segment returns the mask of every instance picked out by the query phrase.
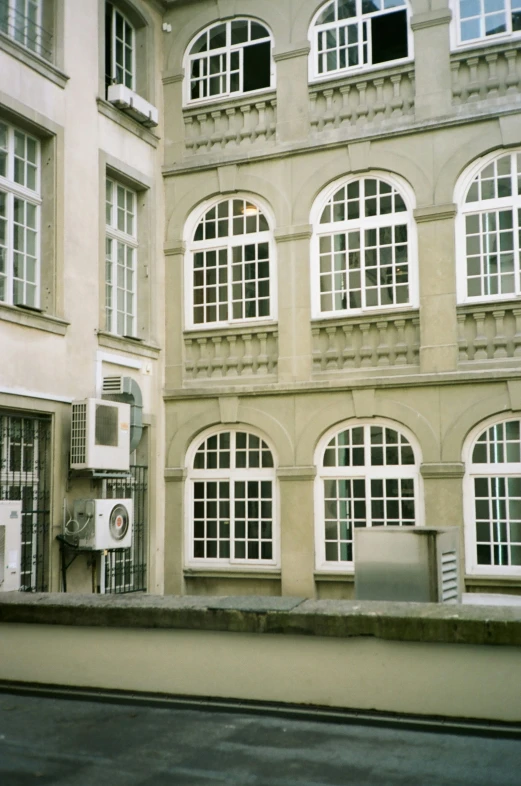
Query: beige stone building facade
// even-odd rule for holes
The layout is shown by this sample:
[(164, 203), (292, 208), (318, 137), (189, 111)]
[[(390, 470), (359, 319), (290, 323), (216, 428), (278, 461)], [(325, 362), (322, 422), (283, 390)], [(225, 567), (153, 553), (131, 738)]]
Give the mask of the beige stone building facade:
[[(147, 498), (142, 497), (140, 580), (116, 580), (116, 589), (188, 594), (283, 594), (310, 597), (352, 598), (354, 574), (353, 534), (356, 526), (439, 525), (459, 527), (462, 571), (467, 590), (515, 592), (521, 590), (521, 277), (521, 12), (516, 0), (499, 0), (494, 10), (469, 1), (249, 0), (116, 0), (112, 2), (8, 1), (0, 11), (0, 165), (0, 197), (4, 191), (6, 237), (0, 296), (1, 339), (0, 416), (5, 433), (0, 484), (1, 495), (38, 493), (35, 436), (47, 440), (43, 544), (27, 545), (25, 555), (45, 560), (40, 569), (46, 589), (60, 587), (58, 544), (65, 508), (76, 497), (112, 492), (108, 481), (69, 477), (67, 456), (71, 400), (101, 395), (106, 376), (131, 376), (143, 391), (145, 435), (132, 461), (147, 470)], [(73, 586), (87, 588), (92, 571), (85, 556), (69, 568)], [(27, 497), (26, 529), (35, 539), (42, 516)], [(99, 564), (110, 590), (114, 556)], [(31, 42), (33, 12), (41, 37)], [(138, 563), (128, 554), (129, 576)]]

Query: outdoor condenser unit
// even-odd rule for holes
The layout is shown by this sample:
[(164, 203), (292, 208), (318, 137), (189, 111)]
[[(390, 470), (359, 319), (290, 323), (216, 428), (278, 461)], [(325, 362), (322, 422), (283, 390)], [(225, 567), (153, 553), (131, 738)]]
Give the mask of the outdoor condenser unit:
[(21, 509), (22, 501), (0, 501), (0, 592), (5, 591), (20, 590), (21, 539), (22, 517)]
[(73, 517), (65, 524), (64, 533), (66, 538), (74, 542), (77, 547), (88, 550), (107, 550), (131, 547), (133, 524), (133, 501), (129, 499), (78, 499), (73, 502)]
[(91, 398), (72, 403), (71, 444), (71, 469), (80, 470), (128, 470), (130, 458), (130, 404)]
[(355, 599), (455, 603), (461, 602), (461, 584), (459, 572), (459, 530), (455, 528), (397, 527), (355, 528)]

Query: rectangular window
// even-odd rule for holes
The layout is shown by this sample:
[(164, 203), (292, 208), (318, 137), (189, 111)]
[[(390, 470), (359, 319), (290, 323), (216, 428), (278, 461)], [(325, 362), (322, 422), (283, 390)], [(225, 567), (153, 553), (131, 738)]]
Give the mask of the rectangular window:
[(107, 178), (106, 183), (106, 251), (105, 274), (105, 306), (107, 331), (121, 336), (136, 337), (137, 257), (138, 242), (137, 240), (136, 193), (120, 183)]
[(27, 49), (38, 55), (50, 60), (52, 55), (52, 35), (42, 27), (43, 0), (0, 0), (0, 32), (6, 35)]
[(106, 3), (105, 35), (106, 80), (107, 86), (113, 84), (121, 84), (135, 91), (135, 32), (133, 27), (123, 14), (110, 3)]
[(38, 141), (24, 132), (8, 125), (0, 120), (0, 302), (16, 305), (38, 308), (40, 296), (40, 210), (41, 206), (40, 185), (40, 147)]

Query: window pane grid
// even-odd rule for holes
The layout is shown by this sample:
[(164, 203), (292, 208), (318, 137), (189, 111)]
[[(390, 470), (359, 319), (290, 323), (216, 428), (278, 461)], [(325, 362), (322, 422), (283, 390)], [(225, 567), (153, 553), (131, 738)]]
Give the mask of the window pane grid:
[(51, 58), (52, 37), (50, 33), (43, 29), (41, 25), (42, 9), (42, 0), (1, 0), (0, 5), (0, 31), (13, 39), (19, 44), (37, 54), (49, 59)]
[(107, 19), (107, 24), (110, 24), (110, 31), (107, 31), (107, 36), (110, 36), (110, 45), (107, 63), (108, 79), (110, 83), (125, 85), (131, 90), (135, 90), (135, 32), (133, 27), (120, 11), (111, 5)]
[[(409, 242), (408, 221), (405, 215), (399, 215), (406, 211), (404, 200), (395, 188), (386, 182), (373, 178), (366, 178), (347, 184), (335, 192), (324, 208), (320, 219), (319, 252), (320, 313), (327, 313), (407, 304), (410, 300), (409, 277)], [(342, 224), (346, 231), (340, 231)]]
[(265, 442), (257, 436), (248, 432), (219, 432), (206, 438), (195, 453), (193, 464), (193, 546), (191, 555), (194, 560), (215, 560), (225, 562), (272, 563), (274, 558), (274, 467), (272, 454)]
[(136, 193), (111, 179), (106, 179), (106, 212), (107, 228), (106, 247), (105, 310), (107, 330), (122, 336), (136, 336), (137, 265), (136, 216)]
[(482, 167), (468, 188), (463, 209), (465, 225), (466, 291), (468, 298), (490, 298), (521, 294), (519, 263), (521, 226), (521, 197), (519, 185), (521, 181), (521, 157), (514, 153), (501, 156)]
[[(326, 563), (353, 562), (353, 527), (394, 526), (415, 526), (417, 517), (416, 502), (418, 470), (411, 444), (403, 434), (389, 427), (368, 424), (361, 426), (354, 426), (337, 433), (332, 437), (324, 451), (322, 474), (324, 525), (324, 558)], [(339, 474), (340, 468), (345, 468), (343, 473)]]
[(208, 209), (200, 220), (195, 230), (192, 248), (192, 318), (195, 325), (224, 323), (252, 319), (268, 318), (271, 314), (270, 255), (270, 237), (267, 220), (258, 207), (244, 199), (224, 200)]
[(39, 241), (40, 201), (38, 192), (39, 184), (39, 144), (35, 139), (21, 131), (0, 123), (0, 175), (2, 182), (0, 189), (0, 301), (37, 308), (39, 299)]
[(484, 0), (459, 0), (459, 22), (460, 40), (465, 43), (473, 40), (512, 33), (521, 29), (519, 7), (519, 0), (495, 0), (491, 2)]
[(250, 67), (245, 64), (245, 53), (262, 44), (272, 45), (268, 30), (261, 25), (250, 20), (236, 20), (212, 26), (200, 35), (192, 45), (189, 53), (190, 101), (220, 97), (235, 93), (271, 87), (270, 68), (263, 62), (260, 68), (262, 75), (251, 81)]

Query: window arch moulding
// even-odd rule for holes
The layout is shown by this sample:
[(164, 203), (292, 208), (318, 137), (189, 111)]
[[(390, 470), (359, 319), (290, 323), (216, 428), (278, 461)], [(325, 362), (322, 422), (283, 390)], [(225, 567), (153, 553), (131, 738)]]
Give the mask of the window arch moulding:
[(263, 200), (239, 194), (208, 200), (193, 211), (185, 225), (185, 329), (204, 329), (273, 323), (277, 314), (276, 249), (273, 232), (274, 218), (268, 206)]
[(273, 57), (273, 37), (267, 26), (259, 20), (244, 17), (217, 22), (207, 27), (195, 36), (187, 47), (183, 61), (184, 73), (184, 106), (190, 106), (248, 95), (255, 95), (275, 89), (275, 67)]
[(313, 18), (309, 30), (309, 38), (311, 47), (309, 61), (309, 81), (314, 82), (354, 74), (361, 71), (409, 62), (413, 59), (413, 39), (410, 23), (411, 12), (407, 0), (331, 0), (320, 8)]
[(372, 171), (362, 177), (345, 177), (329, 185), (315, 200), (310, 217), (313, 233), (311, 241), (312, 318), (320, 318), (359, 315), (399, 309), (410, 309), (418, 306), (418, 256), (416, 227), (413, 217), (415, 202), (414, 192), (402, 178)]
[(465, 473), (463, 481), (463, 495), (466, 572), (471, 575), (506, 577), (521, 577), (521, 420), (519, 414), (508, 417), (493, 417), (475, 427), (469, 434), (465, 442), (462, 455), (465, 466)]
[(321, 571), (352, 572), (354, 568), (354, 528), (370, 526), (420, 526), (424, 524), (423, 499), (423, 482), (420, 474), (421, 454), (416, 438), (408, 429), (391, 421), (379, 419), (358, 419), (330, 429), (320, 440), (315, 453), (316, 474), (314, 499), (315, 509), (315, 543), (316, 569)]

